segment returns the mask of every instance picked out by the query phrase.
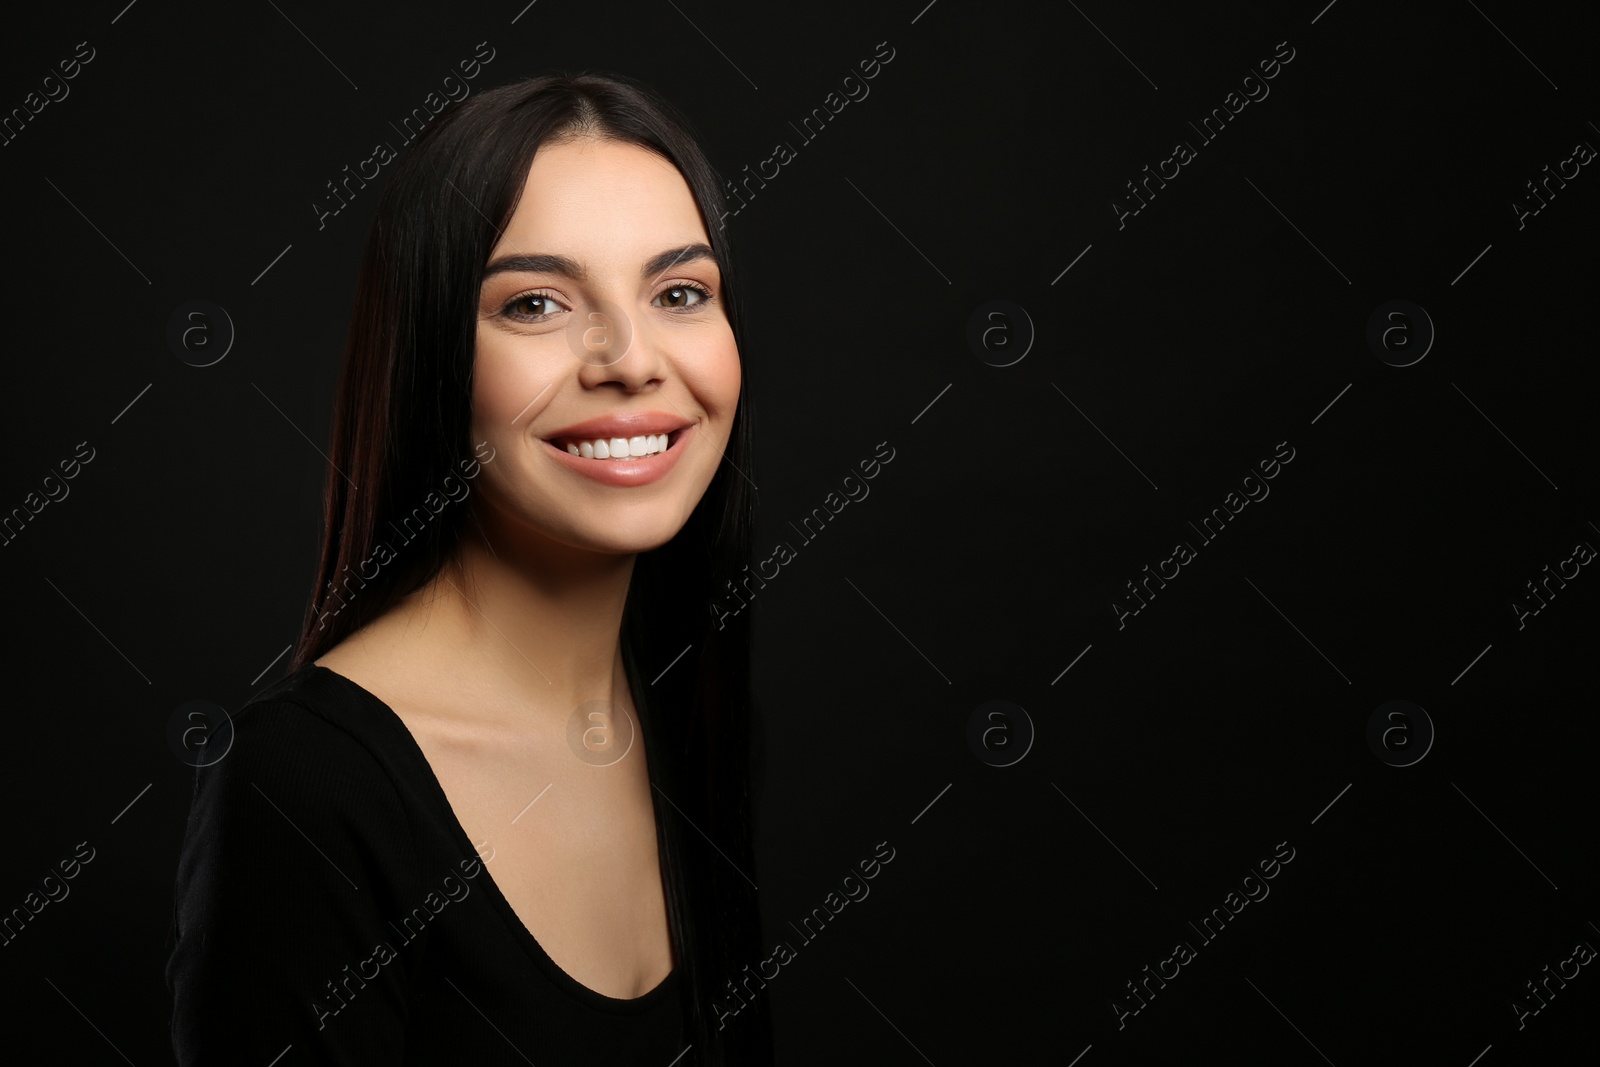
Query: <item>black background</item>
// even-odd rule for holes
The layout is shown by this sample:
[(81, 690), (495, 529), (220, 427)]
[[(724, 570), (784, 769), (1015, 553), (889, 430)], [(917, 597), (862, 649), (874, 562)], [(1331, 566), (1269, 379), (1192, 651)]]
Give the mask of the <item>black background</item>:
[[(0, 112), (8, 113), (85, 39), (95, 57), (0, 153), (6, 219), (5, 514), (86, 440), (96, 458), (0, 552), (7, 621), (2, 912), (85, 840), (97, 856), (0, 954), (6, 1045), (55, 1063), (170, 1062), (163, 950), (192, 773), (167, 747), (168, 718), (191, 698), (234, 708), (278, 675), (310, 590), (334, 378), (375, 184), (319, 229), (313, 201), (478, 46), (495, 49), (474, 90), (548, 70), (610, 69), (646, 80), (691, 115), (719, 172), (733, 179), (787, 140), (798, 154), (733, 220), (747, 327), (743, 360), (755, 418), (760, 557), (784, 539), (798, 554), (754, 601), (756, 689), (767, 746), (757, 845), (767, 937), (799, 952), (770, 984), (781, 1063), (1539, 1063), (1591, 1055), (1600, 977), (1588, 966), (1520, 1030), (1510, 1002), (1583, 940), (1600, 947), (1594, 797), (1596, 578), (1587, 566), (1520, 628), (1511, 601), (1584, 541), (1597, 546), (1593, 246), (1600, 180), (1588, 165), (1518, 227), (1524, 183), (1599, 140), (1592, 37), (1575, 5), (1325, 3), (1200, 5), (969, 3), (750, 5), (723, 3), (352, 5), (111, 0), (14, 13), (4, 33)], [(237, 336), (221, 363), (186, 366), (165, 343), (173, 309), (198, 298), (225, 307)], [(1366, 343), (1368, 316), (1391, 299), (1419, 304), (1438, 332), (1424, 360), (1396, 368)], [(1038, 335), (1020, 363), (992, 367), (965, 340), (973, 311), (995, 298), (1024, 307)], [(1419, 763), (1388, 766), (1366, 742), (1371, 712), (1394, 698), (1425, 708), (1437, 737)], [(1024, 707), (1036, 735), (1023, 760), (994, 768), (967, 745), (968, 717), (993, 698)], [(788, 930), (883, 840), (896, 858), (813, 944)], [(1189, 930), (1282, 841), (1295, 857), (1212, 945)], [(1295, 456), (1211, 545), (1190, 530), (1283, 441)], [(791, 530), (883, 441), (895, 457), (810, 545)], [(1295, 55), (1211, 144), (1190, 129), (1282, 43)], [(809, 145), (792, 128), (882, 43), (895, 56)], [(1111, 1001), (1185, 939), (1198, 956), (1120, 1029)], [(1198, 556), (1121, 628), (1111, 604), (1182, 539)], [(1120, 228), (1112, 204), (1181, 138), (1198, 156)]]

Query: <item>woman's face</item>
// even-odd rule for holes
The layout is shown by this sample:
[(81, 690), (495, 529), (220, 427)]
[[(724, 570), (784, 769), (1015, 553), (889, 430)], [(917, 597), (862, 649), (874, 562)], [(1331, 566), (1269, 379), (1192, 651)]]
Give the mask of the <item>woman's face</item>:
[[(672, 163), (639, 146), (607, 140), (585, 139), (542, 146), (535, 154), (517, 210), (491, 252), (479, 302), (474, 377), (472, 442), (488, 441), (495, 451), (478, 478), (499, 523), (539, 532), (565, 545), (611, 553), (638, 553), (664, 544), (682, 528), (723, 460), (741, 384), (740, 357), (724, 309), (721, 277), (690, 188)], [(627, 458), (613, 455), (625, 441)]]

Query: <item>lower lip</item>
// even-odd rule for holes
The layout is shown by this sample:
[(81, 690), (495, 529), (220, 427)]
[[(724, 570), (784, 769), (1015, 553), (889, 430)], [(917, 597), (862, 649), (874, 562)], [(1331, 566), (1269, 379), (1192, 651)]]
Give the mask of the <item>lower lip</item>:
[(544, 442), (554, 453), (557, 460), (575, 472), (606, 485), (621, 487), (641, 486), (657, 481), (673, 469), (692, 436), (696, 433), (699, 424), (692, 424), (675, 435), (670, 446), (664, 451), (647, 457), (622, 459), (590, 459), (574, 455), (548, 441)]

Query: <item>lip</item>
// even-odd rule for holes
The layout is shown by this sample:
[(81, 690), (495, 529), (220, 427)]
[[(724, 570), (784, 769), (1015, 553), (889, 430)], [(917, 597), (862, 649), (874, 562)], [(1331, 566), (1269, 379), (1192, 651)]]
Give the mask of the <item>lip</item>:
[(617, 487), (633, 487), (649, 484), (662, 478), (673, 469), (698, 429), (698, 424), (644, 415), (627, 424), (612, 418), (581, 423), (556, 436), (633, 436), (624, 432), (608, 433), (603, 429), (593, 431), (591, 427), (641, 426), (646, 419), (657, 418), (658, 429), (634, 428), (634, 435), (669, 432), (672, 436), (669, 447), (664, 451), (646, 457), (622, 459), (590, 459), (572, 455), (549, 439), (544, 441), (555, 459), (572, 471), (606, 485)]
[(544, 435), (545, 441), (554, 441), (561, 438), (591, 439), (620, 437), (627, 438), (643, 435), (669, 433), (682, 429), (692, 424), (691, 420), (661, 412), (638, 412), (625, 414), (614, 414), (593, 418), (567, 427), (552, 434)]

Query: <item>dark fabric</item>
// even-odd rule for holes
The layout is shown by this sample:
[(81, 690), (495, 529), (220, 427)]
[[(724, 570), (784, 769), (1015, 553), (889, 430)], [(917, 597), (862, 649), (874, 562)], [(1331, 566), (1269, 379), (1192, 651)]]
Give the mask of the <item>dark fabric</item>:
[(176, 880), (173, 948), (165, 972), (175, 1005), (171, 1033), (179, 1064), (310, 1064), (530, 1064), (547, 1067), (582, 1064), (671, 1064), (683, 1050), (678, 967), (656, 988), (635, 1000), (614, 1000), (582, 985), (554, 964), (492, 882), (492, 845), (480, 841), (486, 864), (456, 818), (424, 755), (399, 717), (372, 693), (329, 669), (310, 665), (265, 688), (232, 715), (233, 739), (223, 759), (199, 769)]

